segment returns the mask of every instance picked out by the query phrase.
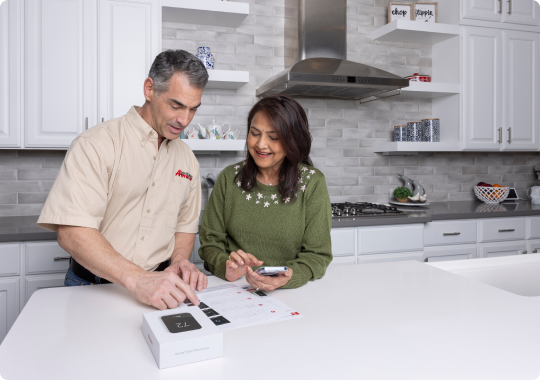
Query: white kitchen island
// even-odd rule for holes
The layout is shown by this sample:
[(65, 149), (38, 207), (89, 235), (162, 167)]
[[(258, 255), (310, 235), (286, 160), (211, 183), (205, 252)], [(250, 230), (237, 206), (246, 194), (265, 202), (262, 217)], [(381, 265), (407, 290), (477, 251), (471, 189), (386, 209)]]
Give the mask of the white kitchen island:
[[(275, 291), (271, 294), (305, 316), (299, 319), (244, 328), (224, 333), (224, 358), (159, 371), (141, 332), (142, 313), (153, 309), (137, 302), (126, 290), (115, 285), (106, 285), (40, 290), (33, 295), (0, 347), (0, 374), (7, 380), (30, 379), (184, 379), (241, 380), (286, 378), (291, 379), (412, 379), (416, 380), (471, 379), (534, 380), (540, 376), (540, 298), (519, 296), (421, 263), (411, 261), (353, 266), (331, 267), (324, 278), (299, 289)], [(223, 282), (212, 276), (210, 287)]]

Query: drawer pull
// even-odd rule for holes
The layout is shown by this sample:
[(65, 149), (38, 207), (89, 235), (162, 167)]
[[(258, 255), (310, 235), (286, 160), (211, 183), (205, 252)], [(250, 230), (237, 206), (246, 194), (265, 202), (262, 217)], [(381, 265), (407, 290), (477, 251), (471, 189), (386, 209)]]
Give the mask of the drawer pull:
[(56, 256), (55, 258), (54, 256), (54, 261), (67, 260), (69, 260), (71, 257), (70, 256), (66, 257)]
[(538, 250), (536, 249), (531, 252), (533, 253), (538, 253)]
[(500, 229), (497, 231), (502, 232), (515, 232), (515, 229)]
[(452, 233), (443, 233), (443, 236), (456, 236), (462, 234), (459, 232), (456, 232)]
[(428, 258), (424, 258), (426, 259), (423, 261), (428, 262)]
[(528, 252), (527, 251), (523, 251), (522, 254), (527, 254)]

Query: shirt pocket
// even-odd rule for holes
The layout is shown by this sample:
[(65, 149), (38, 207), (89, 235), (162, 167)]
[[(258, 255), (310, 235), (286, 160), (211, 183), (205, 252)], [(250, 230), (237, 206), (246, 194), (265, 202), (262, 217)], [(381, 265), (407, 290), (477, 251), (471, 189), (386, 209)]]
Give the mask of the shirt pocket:
[(168, 227), (176, 229), (178, 222), (178, 215), (181, 208), (184, 204), (191, 188), (189, 180), (185, 179), (177, 179), (175, 178), (172, 183), (169, 193), (167, 205), (169, 209), (167, 215), (167, 225)]

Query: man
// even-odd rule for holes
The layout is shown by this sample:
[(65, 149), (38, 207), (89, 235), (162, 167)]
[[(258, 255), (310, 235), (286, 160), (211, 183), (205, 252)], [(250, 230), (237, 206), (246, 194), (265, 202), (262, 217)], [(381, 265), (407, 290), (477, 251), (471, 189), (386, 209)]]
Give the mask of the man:
[(208, 80), (208, 73), (199, 59), (182, 50), (167, 50), (157, 56), (144, 83), (145, 104), (141, 107), (132, 107), (125, 116), (102, 123), (83, 133), (73, 141), (37, 223), (40, 227), (57, 232), (59, 245), (72, 256), (65, 282), (67, 286), (97, 284), (112, 282), (127, 288), (142, 302), (160, 309), (174, 308), (188, 297), (196, 306), (200, 302), (193, 291), (207, 288), (207, 278), (189, 260), (197, 232), (201, 203), (199, 165), (192, 151), (178, 137), (191, 121), (201, 103), (202, 92)]

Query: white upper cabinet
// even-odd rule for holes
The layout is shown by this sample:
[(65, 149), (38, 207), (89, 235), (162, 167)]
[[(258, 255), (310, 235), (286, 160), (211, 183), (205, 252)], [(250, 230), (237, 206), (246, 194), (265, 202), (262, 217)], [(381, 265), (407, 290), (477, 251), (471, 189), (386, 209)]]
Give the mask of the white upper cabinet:
[(488, 28), (464, 27), (463, 44), (463, 57), (462, 132), (464, 150), (513, 151), (525, 150), (536, 151), (540, 148), (538, 134), (540, 130), (539, 115), (539, 33), (521, 32)]
[(472, 20), (500, 22), (512, 24), (530, 25), (539, 26), (539, 9), (534, 0), (462, 0), (462, 18)]
[(129, 1), (99, 0), (99, 122), (122, 116), (134, 105), (142, 106), (144, 102), (143, 85), (155, 57), (161, 50), (161, 8), (157, 0), (133, 0)]
[(0, 4), (0, 147), (21, 147), (20, 137), (21, 121), (21, 103), (22, 47), (22, 5), (20, 1), (14, 0), (9, 0)]
[(499, 150), (502, 137), (502, 110), (500, 106), (502, 102), (502, 50), (501, 33), (498, 29), (465, 27), (463, 38), (463, 73), (462, 116), (463, 120), (462, 124), (463, 150)]
[(25, 0), (25, 7), (25, 119), (25, 147), (67, 147), (78, 134), (96, 121), (95, 74), (95, 37), (96, 3), (92, 0)]
[(516, 24), (529, 25), (539, 25), (539, 7), (534, 0), (500, 0), (505, 3), (505, 7), (503, 7), (502, 20), (503, 22)]
[(504, 82), (503, 97), (504, 129), (503, 150), (536, 150), (540, 149), (538, 136), (539, 130), (539, 68), (539, 37), (538, 33), (510, 31), (503, 31), (503, 57), (504, 61), (503, 78)]
[(489, 21), (501, 21), (502, 4), (501, 0), (462, 0), (462, 18), (469, 19)]

